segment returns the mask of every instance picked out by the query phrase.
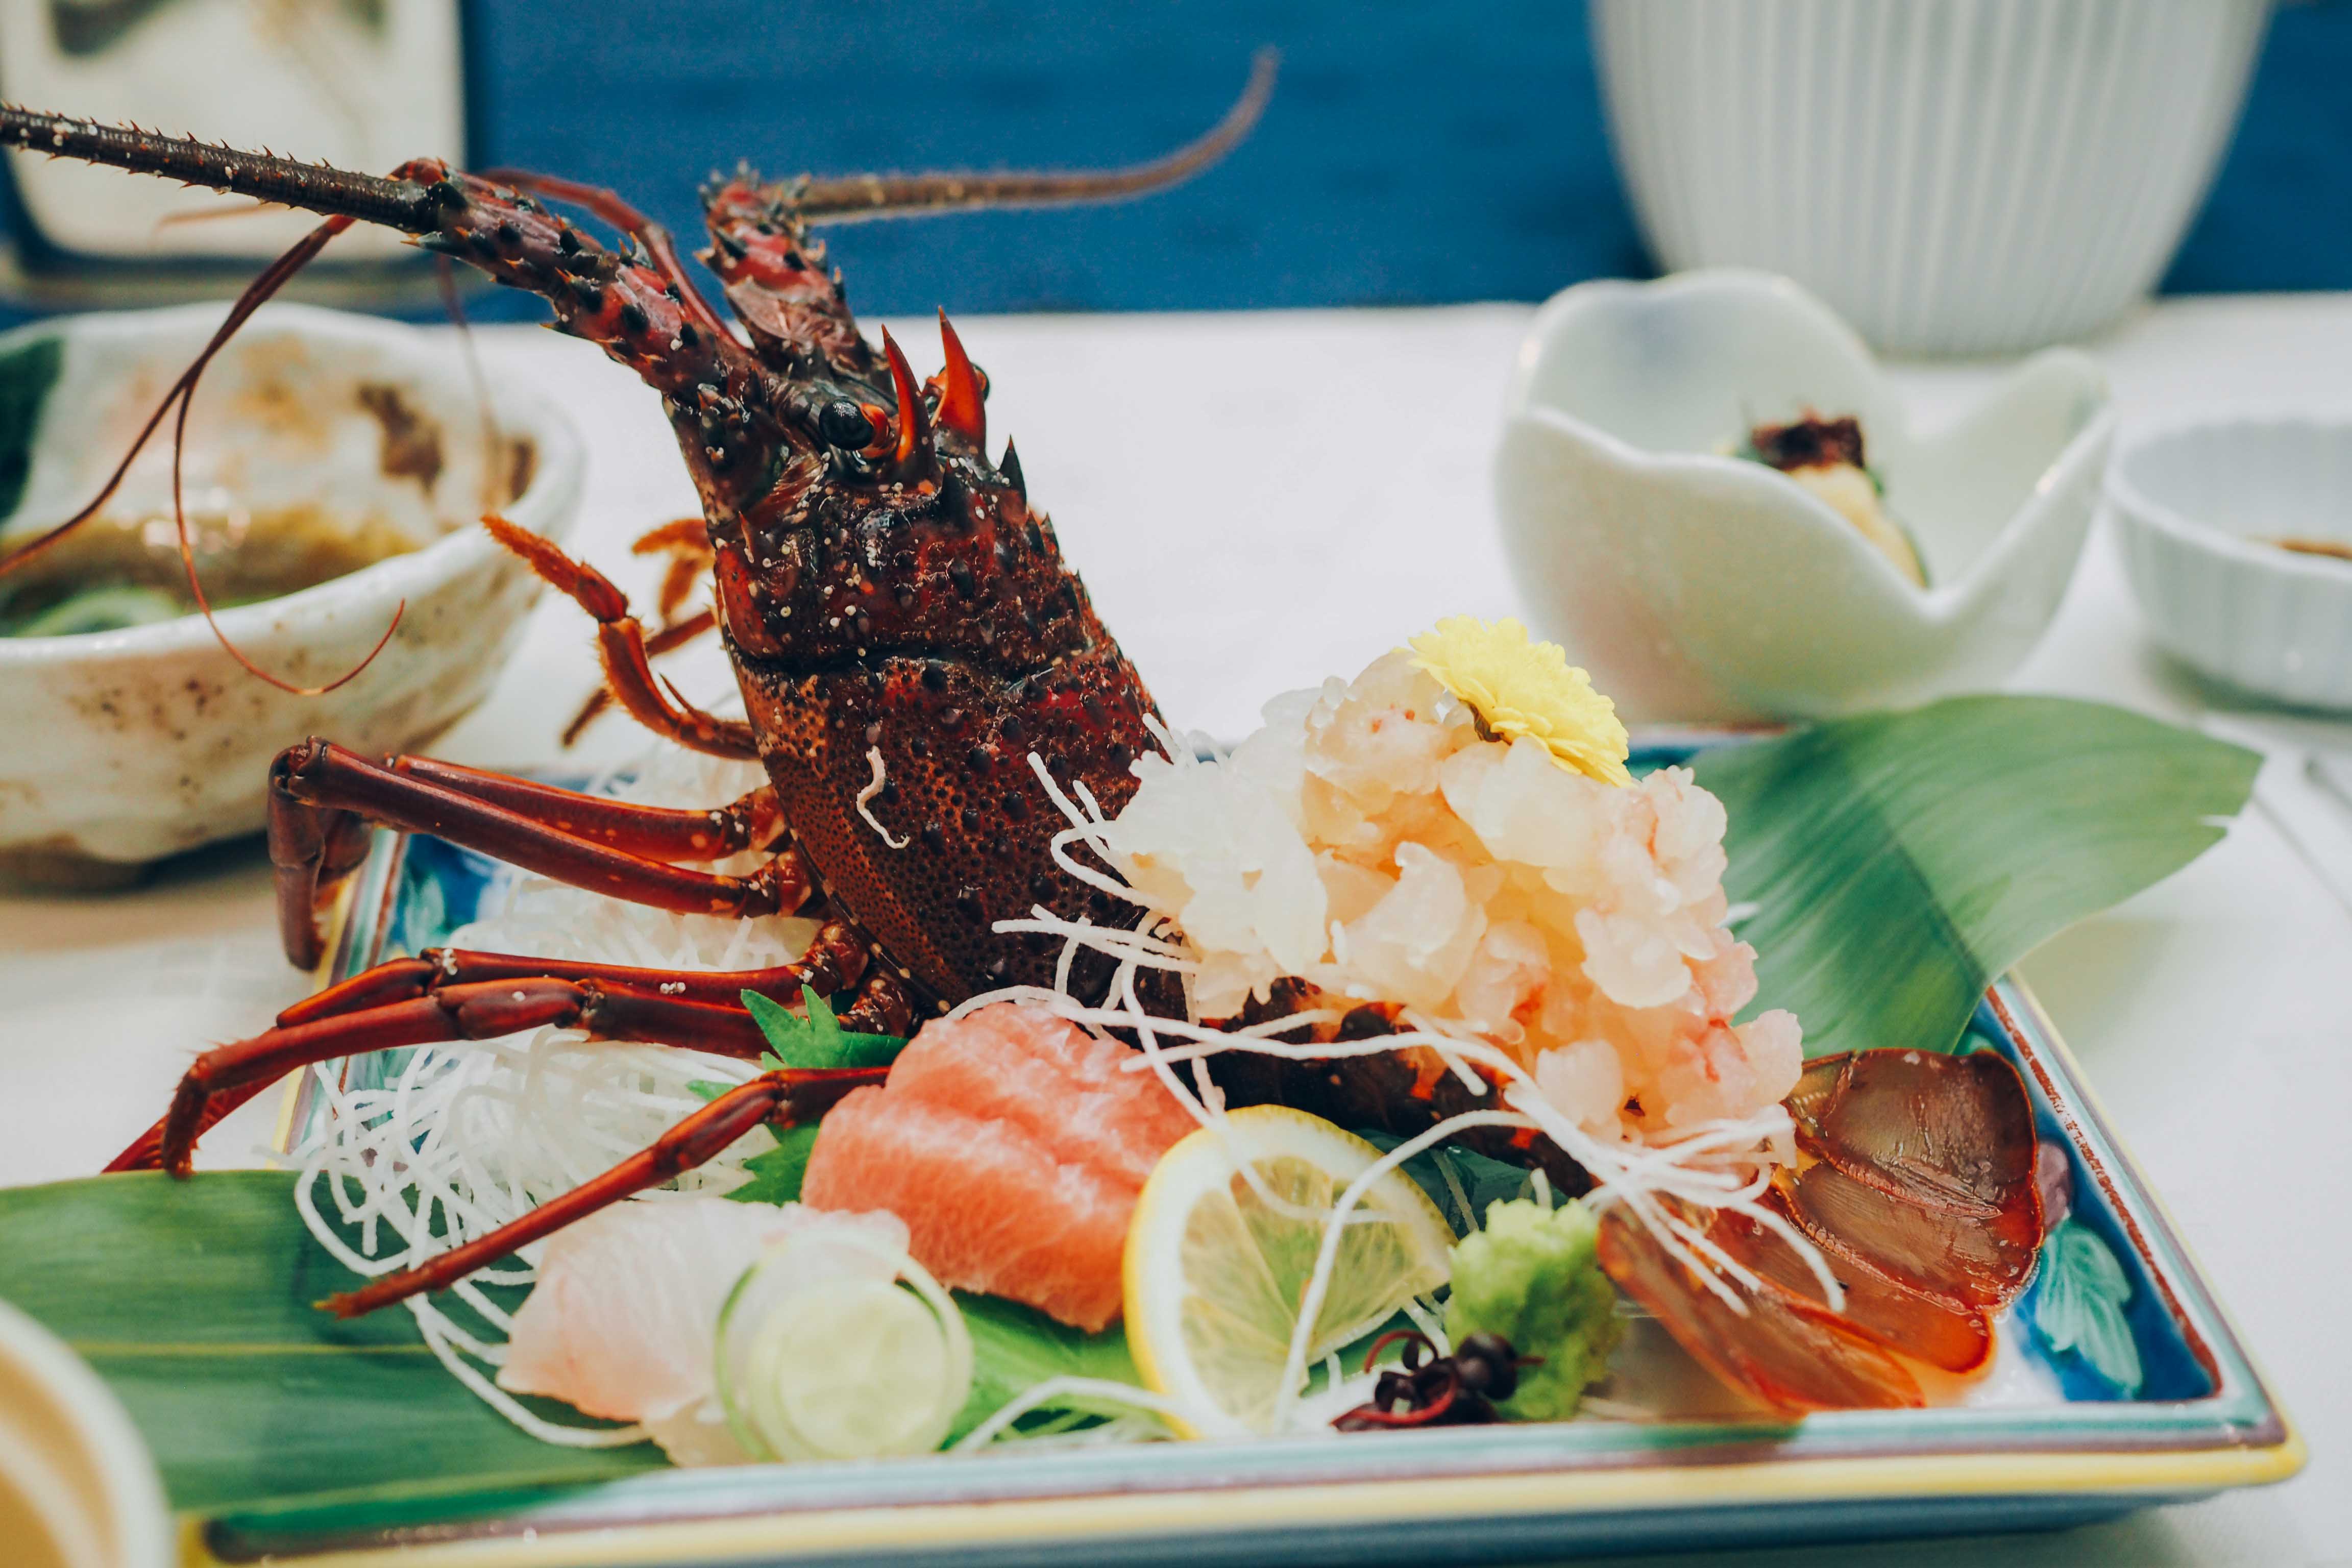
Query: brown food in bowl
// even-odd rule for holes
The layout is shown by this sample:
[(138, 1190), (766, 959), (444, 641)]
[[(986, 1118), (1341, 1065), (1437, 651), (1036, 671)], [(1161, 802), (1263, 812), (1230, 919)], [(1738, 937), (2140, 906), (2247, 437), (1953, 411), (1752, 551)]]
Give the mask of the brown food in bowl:
[[(61, 542), (24, 570), (0, 584), (0, 636), (51, 636), (110, 630), (195, 614), (172, 517), (164, 515), (101, 517)], [(198, 571), (214, 606), (223, 608), (272, 598), (316, 585), (431, 542), (375, 518), (348, 521), (304, 504), (254, 512), (234, 505), (189, 510), (188, 523)]]

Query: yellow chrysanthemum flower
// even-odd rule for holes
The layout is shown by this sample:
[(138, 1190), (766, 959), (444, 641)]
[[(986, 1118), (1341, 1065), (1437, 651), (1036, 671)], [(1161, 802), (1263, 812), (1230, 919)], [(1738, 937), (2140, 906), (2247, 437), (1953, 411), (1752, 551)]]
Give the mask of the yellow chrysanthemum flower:
[(1525, 735), (1543, 744), (1561, 764), (1606, 783), (1627, 786), (1633, 782), (1624, 763), (1629, 753), (1628, 735), (1610, 699), (1595, 690), (1586, 671), (1568, 664), (1564, 650), (1555, 643), (1532, 641), (1523, 625), (1510, 616), (1492, 625), (1467, 615), (1440, 620), (1435, 629), (1411, 639), (1414, 667), (1431, 674), (1454, 696), (1471, 707), (1487, 730), (1507, 739)]

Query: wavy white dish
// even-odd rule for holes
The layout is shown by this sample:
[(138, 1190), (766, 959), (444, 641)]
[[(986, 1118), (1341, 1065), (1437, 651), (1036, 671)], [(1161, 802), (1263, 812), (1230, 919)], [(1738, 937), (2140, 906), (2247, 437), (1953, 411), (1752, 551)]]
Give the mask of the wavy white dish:
[[(2056, 349), (2025, 361), (1969, 415), (1940, 431), (1917, 433), (1865, 347), (1830, 310), (1787, 279), (1727, 269), (1681, 275), (1651, 284), (1591, 283), (1564, 291), (1540, 310), (1511, 382), (1496, 470), (1497, 510), (1522, 597), (1538, 631), (1562, 643), (1631, 721), (1738, 722), (1829, 716), (1997, 686), (2039, 639), (2063, 593), (2084, 537), (2113, 428), (2104, 374), (2085, 355)], [(1776, 470), (1719, 453), (1754, 424), (1793, 417), (1809, 407), (1825, 416), (1857, 416), (1889, 510), (1911, 532), (1925, 559), (1930, 586), (1920, 590), (1826, 504)]]
[[(504, 496), (514, 441), (530, 444), (529, 484), (503, 510), (516, 523), (560, 538), (582, 496), (582, 443), (562, 412), (534, 394), (497, 391), (499, 454), (489, 452), (474, 384), (456, 346), (397, 323), (303, 306), (270, 305), (260, 310), (206, 371), (189, 426), (186, 483), (192, 497), (215, 487), (254, 510), (310, 502), (336, 520), (370, 518), (422, 542), (422, 547), (299, 592), (218, 613), (220, 629), (261, 667), (299, 684), (329, 680), (360, 662), (405, 601), (401, 626), (372, 667), (350, 684), (314, 699), (287, 694), (240, 670), (198, 616), (81, 636), (0, 638), (0, 863), (39, 879), (107, 880), (107, 866), (130, 866), (262, 826), (266, 770), (275, 752), (313, 732), (373, 753), (408, 749), (446, 727), (481, 699), (517, 637), (537, 587), (530, 573), (475, 525), (488, 500)], [(0, 361), (47, 338), (63, 349), (37, 405), (21, 500), (0, 531), (8, 546), (72, 515), (94, 495), (167, 386), (209, 338), (226, 308), (209, 304), (164, 310), (92, 315), (36, 324), (0, 338)], [(123, 516), (169, 515), (168, 444), (162, 432), (131, 472), (112, 506)], [(433, 474), (398, 470), (384, 415), (369, 411), (369, 399), (409, 416), (438, 442)]]
[(2214, 679), (2287, 704), (2352, 710), (2352, 562), (2289, 552), (2269, 542), (2290, 537), (2352, 547), (2352, 417), (2247, 416), (2179, 424), (2136, 435), (2119, 449), (2105, 486), (2128, 574), (2151, 636), (2168, 651)]

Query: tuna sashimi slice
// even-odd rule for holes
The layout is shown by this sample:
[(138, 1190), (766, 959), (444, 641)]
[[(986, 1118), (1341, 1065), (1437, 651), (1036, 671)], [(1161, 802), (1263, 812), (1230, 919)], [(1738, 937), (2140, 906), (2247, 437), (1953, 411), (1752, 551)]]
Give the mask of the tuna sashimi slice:
[(1091, 1332), (1110, 1324), (1121, 1310), (1120, 1264), (1126, 1232), (1140, 1186), (1161, 1154), (1196, 1124), (1151, 1075), (1119, 1070), (1129, 1053), (1034, 1006), (1003, 1004), (924, 1026), (894, 1063), (885, 1086), (855, 1091), (826, 1115), (807, 1167), (802, 1201), (818, 1209), (886, 1210), (907, 1221), (911, 1256), (944, 1284), (1018, 1300)]
[(1046, 1144), (1061, 1163), (1081, 1164), (1139, 1189), (1163, 1152), (1197, 1124), (1148, 1073), (1123, 1070), (1138, 1053), (1114, 1041), (1100, 1039), (1038, 1007), (1008, 1004), (983, 1008), (962, 1019), (929, 1025), (893, 1065), (887, 1091), (1007, 1124)]

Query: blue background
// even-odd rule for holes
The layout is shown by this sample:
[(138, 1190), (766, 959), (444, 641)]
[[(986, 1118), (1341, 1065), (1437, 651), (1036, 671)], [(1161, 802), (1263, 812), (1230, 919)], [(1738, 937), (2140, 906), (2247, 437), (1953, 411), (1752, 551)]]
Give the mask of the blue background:
[[(688, 237), (700, 234), (695, 185), (709, 170), (746, 157), (770, 174), (1114, 163), (1153, 155), (1200, 132), (1231, 100), (1258, 43), (1284, 49), (1282, 85), (1259, 132), (1223, 166), (1180, 191), (1108, 209), (977, 216), (837, 228), (832, 241), (861, 310), (1182, 310), (1538, 299), (1583, 278), (1650, 272), (1607, 149), (1582, 5), (1571, 0), (1488, 0), (1474, 6), (1330, 0), (991, 0), (950, 5), (886, 0), (471, 0), (477, 165), (518, 164), (613, 185)], [(2352, 0), (2287, 5), (2273, 23), (2240, 136), (2164, 287), (2178, 291), (2352, 288)], [(532, 300), (484, 300), (485, 314), (530, 317)]]

